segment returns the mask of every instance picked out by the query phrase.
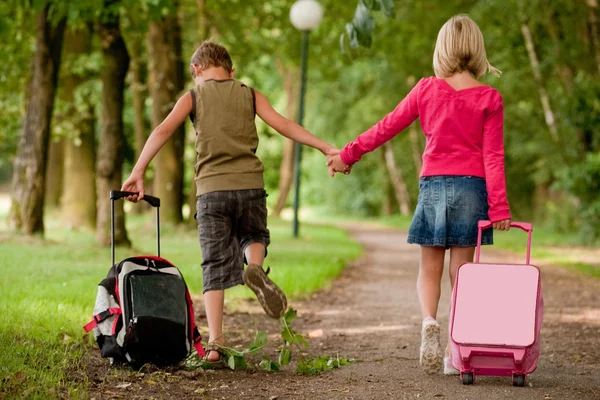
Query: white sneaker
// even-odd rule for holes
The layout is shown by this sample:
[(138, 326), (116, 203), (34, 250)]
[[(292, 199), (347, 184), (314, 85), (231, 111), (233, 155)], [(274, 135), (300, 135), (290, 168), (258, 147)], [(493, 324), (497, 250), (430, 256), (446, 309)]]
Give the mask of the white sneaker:
[(420, 363), (424, 371), (429, 374), (434, 374), (442, 370), (443, 350), (440, 344), (440, 327), (438, 322), (432, 318), (428, 318), (423, 321), (422, 330), (422, 338), (420, 350)]
[(454, 367), (452, 363), (452, 359), (449, 357), (444, 357), (444, 375), (460, 375), (460, 371)]

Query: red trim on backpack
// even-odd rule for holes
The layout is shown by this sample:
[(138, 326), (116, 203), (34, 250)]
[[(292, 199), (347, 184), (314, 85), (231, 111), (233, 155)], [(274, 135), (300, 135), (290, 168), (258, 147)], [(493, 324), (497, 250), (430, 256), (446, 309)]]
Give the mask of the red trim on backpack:
[[(121, 304), (119, 292), (119, 283), (118, 274), (115, 278), (115, 293), (116, 299), (118, 304)], [(112, 336), (113, 335), (116, 333), (116, 329), (119, 318), (115, 318), (111, 331)]]
[[(186, 287), (186, 299), (188, 304), (188, 308), (190, 319), (190, 338), (192, 338), (193, 343), (196, 350), (200, 357), (204, 357), (206, 353), (201, 343), (202, 338), (198, 331), (195, 322), (195, 318), (192, 300), (189, 292)], [(196, 337), (195, 332), (199, 333)]]
[(115, 278), (115, 292), (116, 300), (118, 304), (121, 304), (119, 293), (119, 283), (118, 274)]
[(114, 335), (116, 333), (116, 329), (118, 322), (120, 318), (118, 317), (114, 319), (113, 325), (111, 330), (111, 334)]

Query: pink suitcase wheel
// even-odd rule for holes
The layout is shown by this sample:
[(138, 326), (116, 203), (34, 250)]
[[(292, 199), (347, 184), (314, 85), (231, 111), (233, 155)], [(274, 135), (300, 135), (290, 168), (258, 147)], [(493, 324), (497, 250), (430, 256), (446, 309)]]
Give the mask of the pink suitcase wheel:
[(470, 373), (461, 373), (461, 379), (463, 384), (465, 385), (469, 385), (474, 383), (474, 373), (472, 372), (468, 372)]
[(525, 385), (526, 377), (527, 376), (523, 375), (514, 374), (513, 376), (512, 383), (513, 381), (513, 386), (522, 387)]

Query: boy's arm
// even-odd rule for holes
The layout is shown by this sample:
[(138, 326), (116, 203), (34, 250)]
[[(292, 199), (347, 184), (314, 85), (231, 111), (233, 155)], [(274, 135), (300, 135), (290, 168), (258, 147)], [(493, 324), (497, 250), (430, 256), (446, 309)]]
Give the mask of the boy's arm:
[(265, 96), (255, 89), (256, 107), (257, 113), (262, 120), (282, 135), (297, 142), (304, 144), (319, 150), (325, 155), (335, 155), (339, 150), (315, 136), (298, 124), (280, 115), (271, 105)]
[(186, 92), (178, 101), (172, 110), (162, 123), (155, 128), (149, 137), (130, 176), (124, 183), (121, 190), (139, 193), (137, 196), (130, 196), (126, 199), (136, 202), (141, 200), (144, 195), (144, 189), (143, 184), (145, 171), (151, 161), (162, 147), (168, 141), (175, 131), (185, 120), (192, 111), (192, 98), (190, 92)]

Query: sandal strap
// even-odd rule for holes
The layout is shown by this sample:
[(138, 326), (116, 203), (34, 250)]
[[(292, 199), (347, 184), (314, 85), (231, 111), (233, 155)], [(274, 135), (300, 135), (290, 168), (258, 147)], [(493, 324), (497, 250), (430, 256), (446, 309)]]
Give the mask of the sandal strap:
[(267, 267), (266, 270), (261, 266), (257, 264), (249, 264), (248, 267), (255, 267), (261, 270), (266, 275), (268, 275), (270, 272), (270, 266)]
[(222, 349), (222, 346), (218, 345), (220, 344), (213, 343), (209, 343), (205, 346), (205, 350), (207, 354), (211, 351), (215, 351), (220, 354), (219, 355), (223, 357), (227, 355), (226, 354)]

